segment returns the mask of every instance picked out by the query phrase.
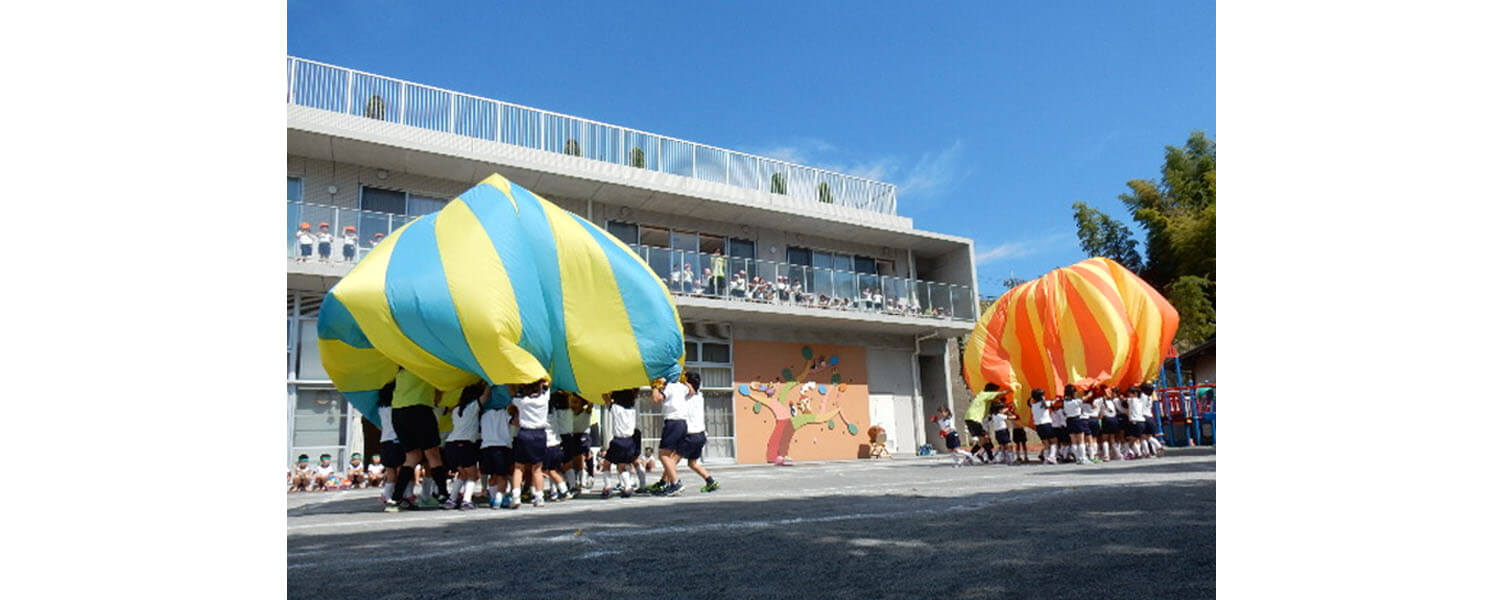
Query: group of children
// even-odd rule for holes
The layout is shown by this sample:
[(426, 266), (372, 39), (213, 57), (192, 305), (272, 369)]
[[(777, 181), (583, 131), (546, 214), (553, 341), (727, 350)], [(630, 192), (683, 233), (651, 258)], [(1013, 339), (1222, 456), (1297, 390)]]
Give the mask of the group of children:
[[(378, 477), (371, 472), (369, 480), (383, 482), (382, 502), (387, 512), (426, 508), (473, 509), (480, 491), (491, 509), (515, 509), (528, 502), (536, 506), (575, 498), (593, 483), (595, 460), (589, 437), (593, 406), (578, 394), (552, 389), (547, 380), (501, 387), (480, 382), (456, 391), (457, 401), (443, 401), (443, 394), (409, 371), (399, 368), (395, 379), (381, 389), (378, 404), (383, 465)], [(682, 459), (706, 481), (700, 492), (714, 492), (720, 485), (699, 462), (706, 441), (703, 400), (698, 373), (689, 372), (675, 383), (660, 379), (652, 383), (653, 400), (663, 404), (664, 424), (660, 446), (662, 478), (650, 486), (643, 484), (654, 461), (649, 451), (642, 457), (634, 388), (615, 391), (602, 398), (611, 415), (613, 434), (598, 462), (603, 498), (628, 497), (640, 492), (671, 496), (680, 494), (684, 487), (677, 476), (677, 462)], [(437, 422), (442, 414), (450, 418), (453, 426), (440, 445)]]
[[(1122, 389), (1099, 384), (1083, 391), (1071, 384), (1065, 385), (1062, 396), (1048, 400), (1042, 389), (1032, 389), (1028, 401), (1033, 429), (1043, 445), (1036, 460), (1044, 464), (1057, 464), (1061, 462), (1094, 463), (1162, 456), (1165, 446), (1157, 437), (1160, 432), (1152, 411), (1154, 387), (1147, 383)], [(965, 424), (971, 440), (969, 450), (963, 449), (950, 411), (944, 406), (931, 418), (939, 427), (955, 467), (966, 464), (989, 463), (1011, 465), (1030, 462), (1026, 424), (1020, 422), (1013, 400), (995, 384), (989, 384), (972, 401), (965, 415)]]
[[(330, 232), (330, 226), (326, 221), (318, 224), (319, 231), (314, 233), (309, 222), (301, 222), (296, 236), (299, 248), (299, 252), (296, 259), (299, 263), (311, 260), (315, 244), (320, 262), (330, 262), (332, 253), (332, 247), (336, 237)], [(341, 254), (343, 262), (352, 262), (356, 261), (359, 242), (355, 226), (351, 225), (345, 227), (341, 240)], [(376, 232), (368, 244), (371, 249), (384, 238), (384, 232)]]

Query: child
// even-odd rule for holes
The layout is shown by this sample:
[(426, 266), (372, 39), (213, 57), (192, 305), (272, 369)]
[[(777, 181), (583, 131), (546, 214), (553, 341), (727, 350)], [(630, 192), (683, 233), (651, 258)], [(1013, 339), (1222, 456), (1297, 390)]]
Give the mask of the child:
[(676, 465), (680, 457), (680, 447), (687, 432), (687, 397), (692, 394), (688, 385), (680, 381), (667, 383), (665, 379), (658, 379), (653, 384), (653, 402), (663, 404), (663, 424), (659, 446), (661, 463), (663, 468), (662, 478), (647, 489), (656, 496), (677, 483)]
[(1062, 402), (1062, 408), (1068, 433), (1069, 448), (1076, 462), (1080, 464), (1088, 462), (1088, 458), (1084, 446), (1087, 427), (1083, 413), (1083, 401), (1078, 397), (1078, 389), (1072, 384), (1065, 384)]
[(366, 474), (364, 487), (372, 487), (383, 484), (385, 480), (386, 472), (384, 465), (382, 463), (381, 455), (378, 453), (372, 456), (371, 461), (366, 467)]
[(1031, 390), (1031, 397), (1030, 408), (1033, 420), (1033, 427), (1036, 431), (1043, 447), (1039, 460), (1045, 464), (1057, 464), (1056, 457), (1056, 449), (1048, 404), (1045, 400), (1045, 391), (1039, 388)]
[(381, 462), (390, 465), (390, 469), (383, 469), (385, 475), (381, 501), (387, 512), (395, 512), (399, 509), (396, 503), (411, 496), (406, 489), (396, 490), (397, 475), (405, 460), (405, 452), (396, 436), (391, 407), (395, 385), (394, 380), (384, 385), (378, 393), (377, 410), (381, 424), (380, 451)]
[[(426, 470), (434, 480), (441, 501), (447, 499), (447, 470), (443, 464), (440, 451), (437, 419), (433, 412), (438, 396), (436, 389), (405, 368), (398, 368), (393, 392), (392, 409), (392, 423), (405, 451), (404, 461), (397, 477), (397, 490), (405, 490), (407, 486), (415, 481), (415, 470), (418, 464), (426, 461)], [(423, 496), (415, 507), (408, 502), (399, 508), (409, 509), (436, 504), (432, 498)]]
[[(645, 447), (642, 456), (637, 458), (635, 466), (635, 470), (638, 476), (638, 485), (645, 480), (644, 473), (653, 472), (657, 462), (655, 456), (654, 447)], [(638, 445), (640, 441), (640, 431), (638, 428), (636, 439)]]
[(1160, 433), (1158, 421), (1153, 415), (1154, 397), (1154, 387), (1150, 382), (1141, 384), (1144, 423), (1143, 440), (1149, 453), (1153, 456), (1158, 458), (1162, 456), (1165, 447), (1157, 437)]
[(317, 234), (318, 252), (321, 262), (329, 262), (331, 254), (331, 245), (333, 241), (333, 237), (330, 232), (328, 223), (324, 222), (319, 224), (319, 233)]
[(1126, 459), (1134, 459), (1144, 457), (1140, 439), (1144, 431), (1144, 410), (1139, 388), (1132, 385), (1127, 391), (1126, 402), (1128, 422), (1125, 431), (1127, 447)]
[(1013, 402), (1008, 400), (1005, 404), (1004, 409), (1008, 423), (1015, 425), (1010, 431), (1013, 449), (1013, 463), (1029, 463), (1029, 458), (1027, 446), (1029, 441), (1025, 426), (1020, 419)]
[(443, 504), (444, 509), (468, 510), (475, 508), (472, 499), (478, 484), (479, 475), (478, 471), (481, 409), (479, 399), (487, 392), (485, 382), (479, 382), (464, 388), (458, 404), (451, 412), (452, 427), (443, 450), (445, 464), (456, 470), (458, 490), (462, 502), (451, 496)]
[[(986, 420), (986, 428), (989, 435), (1000, 449), (1000, 463), (1009, 465), (1013, 463), (1010, 447), (1011, 438), (1007, 422), (1008, 418), (1004, 411), (1005, 406), (1001, 395), (1000, 401), (990, 403), (989, 415)], [(993, 452), (991, 452), (990, 461), (994, 462)]]
[(945, 439), (946, 447), (952, 459), (955, 468), (965, 464), (972, 464), (973, 456), (960, 448), (959, 434), (953, 427), (952, 412), (945, 406), (940, 406), (932, 419), (939, 427), (939, 435)]
[(358, 239), (355, 226), (351, 225), (345, 227), (342, 239), (342, 256), (344, 262), (354, 262), (358, 243)]
[(367, 476), (363, 462), (361, 453), (353, 453), (346, 469), (346, 477), (350, 484), (350, 487), (356, 489), (365, 487)]
[(540, 468), (546, 457), (547, 439), (547, 417), (548, 399), (550, 392), (547, 380), (543, 379), (529, 384), (511, 386), (512, 403), (516, 410), (518, 429), (513, 441), (512, 451), (514, 462), (511, 478), (510, 501), (507, 508), (518, 509), (520, 505), (520, 492), (524, 475), (528, 484), (537, 492), (532, 495), (533, 507), (542, 507), (543, 474)]
[(1098, 400), (1100, 406), (1101, 426), (1100, 452), (1105, 461), (1124, 458), (1120, 455), (1120, 445), (1118, 438), (1120, 434), (1119, 409), (1115, 388), (1106, 388), (1102, 399)]
[[(601, 473), (604, 480), (604, 488), (601, 493), (602, 498), (609, 499), (613, 493), (627, 498), (633, 495), (637, 484), (631, 481), (632, 470), (628, 468), (637, 462), (640, 452), (636, 436), (637, 426), (637, 415), (635, 405), (636, 389), (624, 389), (612, 392), (606, 397), (612, 426), (612, 438), (604, 455)], [(609, 483), (609, 464), (614, 464), (620, 481), (612, 489)]]
[(562, 432), (564, 459), (567, 463), (564, 476), (570, 488), (575, 491), (581, 489), (589, 443), (588, 432), (592, 415), (592, 405), (577, 394), (569, 394), (569, 413), (571, 426), (569, 430)]
[(1082, 405), (1082, 417), (1084, 424), (1084, 454), (1089, 461), (1095, 463), (1102, 462), (1097, 443), (1100, 432), (1099, 416), (1101, 409), (1103, 390), (1103, 385), (1096, 385), (1087, 392)]
[(1071, 457), (1071, 449), (1070, 438), (1066, 423), (1066, 417), (1063, 407), (1063, 397), (1058, 397), (1049, 404), (1049, 420), (1052, 425), (1055, 458), (1061, 463)]
[(300, 252), (297, 258), (297, 262), (306, 262), (311, 258), (313, 246), (315, 238), (311, 230), (311, 224), (304, 222), (300, 224), (297, 234), (297, 238)]
[(312, 486), (313, 478), (313, 473), (310, 467), (308, 455), (303, 454), (298, 457), (297, 463), (292, 472), (292, 481), (290, 486), (288, 492), (299, 491), (306, 491)]
[[(692, 391), (688, 399), (687, 433), (684, 439), (681, 455), (687, 460), (688, 467), (705, 480), (705, 485), (700, 489), (700, 493), (710, 493), (720, 489), (720, 485), (699, 461), (706, 443), (705, 402), (700, 385), (700, 375), (696, 372), (687, 372), (685, 378)], [(680, 482), (675, 486), (679, 491), (682, 487)]]
[[(570, 431), (572, 424), (572, 417), (569, 404), (570, 396), (568, 392), (555, 389), (551, 391), (549, 405), (550, 411), (545, 429), (547, 445), (543, 463), (543, 470), (551, 485), (546, 500), (555, 502), (576, 497), (577, 491), (571, 489), (562, 474), (564, 459), (561, 437), (561, 432)], [(536, 489), (533, 494), (540, 494), (542, 490)]]
[(325, 453), (320, 456), (320, 462), (318, 466), (314, 468), (313, 475), (313, 488), (322, 491), (326, 491), (329, 486), (329, 479), (334, 476), (336, 470), (331, 461), (331, 456)]
[(985, 462), (993, 461), (993, 443), (987, 433), (983, 422), (987, 416), (989, 402), (998, 395), (998, 386), (993, 383), (987, 383), (981, 392), (972, 399), (965, 413), (965, 423), (970, 439), (971, 446), (968, 452), (977, 456), (981, 448), (985, 449), (989, 455)]
[(512, 508), (512, 499), (509, 493), (509, 476), (514, 467), (511, 445), (515, 436), (512, 428), (513, 416), (516, 410), (507, 397), (500, 393), (500, 388), (496, 387), (491, 390), (480, 417), (480, 463), (483, 474), (487, 476), (487, 490), (491, 509)]

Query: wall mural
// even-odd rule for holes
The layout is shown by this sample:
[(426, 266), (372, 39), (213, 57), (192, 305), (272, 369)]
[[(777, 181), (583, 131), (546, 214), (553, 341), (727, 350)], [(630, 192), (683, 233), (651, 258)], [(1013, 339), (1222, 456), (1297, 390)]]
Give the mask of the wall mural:
[(857, 457), (867, 440), (859, 434), (868, 421), (869, 405), (867, 384), (863, 383), (865, 372), (864, 348), (859, 347), (749, 341), (736, 340), (734, 353), (736, 378), (750, 376), (750, 381), (736, 385), (735, 408), (739, 432), (736, 439), (737, 454), (742, 462), (753, 462), (761, 455), (766, 462), (780, 463), (787, 459), (836, 459)]

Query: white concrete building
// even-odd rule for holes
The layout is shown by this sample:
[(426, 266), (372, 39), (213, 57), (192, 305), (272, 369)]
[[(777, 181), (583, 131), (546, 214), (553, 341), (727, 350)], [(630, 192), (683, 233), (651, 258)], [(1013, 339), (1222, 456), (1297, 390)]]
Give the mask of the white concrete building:
[[(940, 404), (961, 406), (957, 340), (971, 329), (977, 312), (972, 240), (913, 228), (911, 219), (897, 214), (897, 189), (889, 184), (289, 57), (287, 102), (288, 264), (288, 455), (329, 453), (342, 462), (350, 452), (374, 452), (373, 433), (334, 391), (317, 357), (315, 322), (321, 296), (351, 268), (336, 238), (329, 261), (295, 259), (297, 225), (328, 223), (335, 238), (352, 224), (359, 240), (356, 262), (377, 236), (432, 211), (495, 171), (604, 228), (637, 250), (673, 290), (686, 333), (689, 368), (702, 371), (709, 408), (710, 459), (761, 462), (781, 442), (795, 460), (857, 456), (871, 424), (885, 428), (893, 451), (908, 454), (937, 437), (926, 417)], [(775, 407), (740, 393), (740, 387), (801, 373), (803, 347), (826, 367), (800, 379), (825, 386), (804, 401), (787, 393)], [(764, 295), (733, 282), (740, 271), (770, 282)], [(648, 446), (661, 423), (648, 403), (641, 407)], [(778, 419), (796, 425), (778, 443)], [(802, 298), (774, 284), (801, 285)], [(716, 265), (724, 268), (722, 285), (712, 277)]]

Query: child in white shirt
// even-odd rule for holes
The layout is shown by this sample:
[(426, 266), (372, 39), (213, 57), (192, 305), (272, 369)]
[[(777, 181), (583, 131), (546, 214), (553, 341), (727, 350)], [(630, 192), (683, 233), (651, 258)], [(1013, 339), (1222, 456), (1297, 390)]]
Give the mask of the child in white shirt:
[(356, 257), (356, 252), (358, 244), (358, 238), (355, 226), (350, 225), (345, 228), (342, 238), (342, 256), (344, 262), (354, 262)]
[(457, 470), (458, 494), (451, 494), (442, 506), (446, 509), (470, 510), (476, 507), (471, 501), (478, 486), (479, 475), (478, 464), (479, 460), (480, 416), (482, 409), (479, 400), (488, 392), (486, 383), (480, 382), (463, 389), (458, 404), (449, 411), (452, 427), (446, 439), (444, 450), (444, 466)]
[(514, 462), (511, 445), (514, 437), (513, 427), (515, 408), (497, 386), (491, 391), (480, 417), (480, 464), (482, 473), (487, 476), (487, 489), (491, 509), (511, 508), (511, 498), (509, 492), (509, 476), (514, 467)]
[[(603, 456), (601, 472), (604, 482), (601, 496), (606, 499), (614, 495), (629, 497), (633, 495), (638, 483), (631, 481), (634, 472), (630, 468), (636, 461), (640, 454), (637, 435), (637, 418), (636, 401), (637, 393), (636, 389), (622, 389), (611, 393), (605, 398), (609, 411), (612, 433), (612, 437)], [(610, 485), (610, 464), (615, 466), (619, 481), (612, 489)]]
[(317, 235), (318, 251), (319, 257), (321, 262), (327, 262), (330, 260), (333, 237), (329, 229), (329, 223), (319, 223), (319, 232)]
[(297, 262), (305, 262), (311, 258), (313, 247), (316, 240), (309, 223), (304, 222), (300, 224), (297, 234), (297, 238), (299, 249), (299, 253), (297, 257)]

